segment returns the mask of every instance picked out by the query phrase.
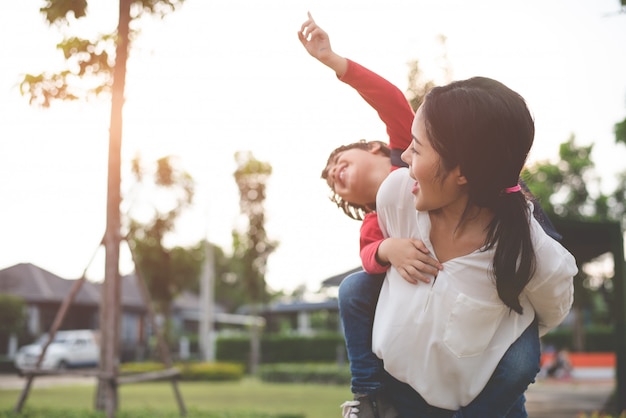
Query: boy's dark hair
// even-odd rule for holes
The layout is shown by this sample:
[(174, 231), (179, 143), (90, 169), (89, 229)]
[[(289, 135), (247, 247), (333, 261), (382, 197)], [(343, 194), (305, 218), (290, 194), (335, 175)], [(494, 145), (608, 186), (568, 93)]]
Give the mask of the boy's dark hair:
[[(381, 141), (367, 141), (363, 139), (356, 142), (341, 146), (332, 151), (327, 160), (326, 165), (321, 174), (321, 178), (328, 182), (328, 179), (330, 168), (336, 161), (338, 155), (343, 152), (352, 149), (370, 150), (373, 144), (379, 144), (382, 154), (390, 158), (391, 158), (391, 151), (387, 144)], [(337, 194), (331, 186), (331, 194), (329, 199), (339, 207), (349, 217), (356, 220), (362, 220), (366, 214), (375, 210), (375, 201), (367, 205), (359, 205), (346, 201)]]

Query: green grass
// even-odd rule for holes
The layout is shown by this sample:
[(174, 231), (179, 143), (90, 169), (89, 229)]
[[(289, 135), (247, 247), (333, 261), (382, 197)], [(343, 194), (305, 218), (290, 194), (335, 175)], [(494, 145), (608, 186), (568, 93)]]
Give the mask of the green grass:
[[(179, 386), (185, 405), (189, 412), (188, 417), (193, 418), (194, 412), (213, 413), (226, 417), (232, 412), (251, 417), (266, 414), (304, 417), (309, 418), (326, 418), (340, 415), (339, 404), (352, 397), (348, 386), (312, 384), (276, 384), (264, 383), (254, 379), (245, 379), (240, 382), (179, 382)], [(171, 382), (151, 382), (150, 383), (130, 384), (121, 386), (119, 392), (119, 411), (124, 413), (151, 410), (176, 416), (178, 408)], [(25, 405), (25, 410), (30, 408), (69, 409), (88, 410), (93, 409), (95, 386), (58, 386), (43, 388), (33, 387)], [(0, 390), (0, 411), (8, 411), (13, 409), (21, 393), (21, 389)]]

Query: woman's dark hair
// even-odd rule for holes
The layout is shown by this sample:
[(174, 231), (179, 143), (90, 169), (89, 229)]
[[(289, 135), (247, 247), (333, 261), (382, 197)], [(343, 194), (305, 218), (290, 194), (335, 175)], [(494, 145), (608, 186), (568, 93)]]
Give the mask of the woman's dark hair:
[(422, 108), (430, 141), (441, 158), (438, 175), (443, 175), (458, 166), (462, 175), (466, 177), (469, 196), (469, 201), (463, 219), (467, 215), (470, 205), (492, 209), (495, 215), (489, 226), (484, 249), (495, 248), (493, 268), (498, 295), (505, 304), (518, 313), (522, 313), (519, 296), (535, 270), (535, 257), (530, 234), (530, 213), (525, 195), (521, 192), (507, 193), (503, 191), (518, 184), (520, 174), (534, 139), (534, 121), (523, 98), (500, 82), (485, 77), (475, 77), (432, 89), (427, 95)]
[[(386, 143), (379, 141), (372, 141), (360, 140), (360, 141), (341, 146), (332, 151), (328, 158), (326, 165), (321, 174), (321, 178), (327, 181), (331, 167), (335, 164), (339, 154), (350, 149), (361, 149), (366, 151), (371, 149), (374, 144), (378, 144), (383, 155), (391, 158), (391, 151)], [(335, 192), (331, 186), (331, 191), (330, 200), (338, 206), (349, 217), (356, 220), (362, 220), (366, 214), (375, 210), (375, 201), (365, 205), (361, 205), (352, 203), (345, 200)]]

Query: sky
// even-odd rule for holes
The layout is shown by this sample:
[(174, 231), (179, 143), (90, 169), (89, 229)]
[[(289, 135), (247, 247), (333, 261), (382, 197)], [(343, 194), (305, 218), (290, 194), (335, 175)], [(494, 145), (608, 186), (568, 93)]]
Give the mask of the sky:
[[(295, 36), (309, 10), (321, 27), (328, 31), (334, 51), (363, 64), (406, 91), (409, 61), (418, 59), (429, 77), (443, 83), (441, 64), (445, 52), (453, 80), (479, 75), (498, 79), (522, 94), (536, 118), (536, 140), (528, 162), (557, 161), (559, 145), (574, 134), (581, 145), (594, 143), (593, 157), (605, 191), (613, 190), (615, 173), (624, 169), (626, 147), (614, 143), (613, 125), (626, 117), (626, 13), (619, 13), (620, 0), (315, 0), (187, 0), (181, 9), (161, 20), (141, 22), (141, 34), (133, 46), (128, 65), (122, 156), (123, 194), (130, 195), (129, 161), (138, 153), (146, 163), (170, 154), (197, 180), (195, 206), (184, 216), (171, 242), (188, 246), (205, 238), (230, 252), (232, 229), (238, 224), (239, 198), (233, 175), (236, 151), (251, 151), (256, 158), (273, 166), (265, 203), (268, 237), (281, 243), (269, 259), (266, 279), (272, 290), (290, 291), (301, 286), (315, 292), (325, 278), (358, 267), (358, 222), (348, 218), (328, 200), (329, 191), (319, 176), (329, 153), (336, 147), (362, 138), (386, 140), (384, 125), (362, 99), (330, 71), (307, 54)], [(29, 262), (67, 279), (79, 278), (87, 268), (89, 280), (102, 280), (104, 251), (99, 245), (105, 229), (109, 106), (108, 98), (76, 103), (54, 103), (50, 109), (33, 108), (18, 90), (22, 75), (64, 69), (63, 57), (54, 47), (62, 38), (62, 29), (48, 27), (38, 11), (43, 1), (13, 1), (0, 16), (0, 192), (3, 199), (0, 220), (0, 269)], [(84, 38), (113, 31), (117, 24), (116, 1), (90, 0), (87, 20), (71, 27)], [(120, 269), (123, 274), (133, 271), (127, 250), (122, 248)], [(121, 207), (125, 213), (143, 202), (126, 200)], [(438, 40), (441, 34), (447, 38), (445, 51)]]

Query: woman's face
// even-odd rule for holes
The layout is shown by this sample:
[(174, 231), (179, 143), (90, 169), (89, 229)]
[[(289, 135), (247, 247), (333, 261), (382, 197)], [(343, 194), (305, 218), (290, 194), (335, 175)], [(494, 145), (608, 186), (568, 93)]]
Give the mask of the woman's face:
[(460, 169), (457, 167), (447, 173), (438, 174), (440, 170), (440, 156), (433, 148), (427, 133), (425, 120), (421, 106), (415, 116), (412, 126), (412, 134), (413, 140), (409, 147), (402, 153), (402, 160), (408, 164), (410, 176), (416, 181), (412, 191), (415, 197), (415, 206), (418, 211), (431, 211), (440, 209), (452, 203), (461, 196), (462, 189), (461, 185), (467, 181), (460, 174)]

